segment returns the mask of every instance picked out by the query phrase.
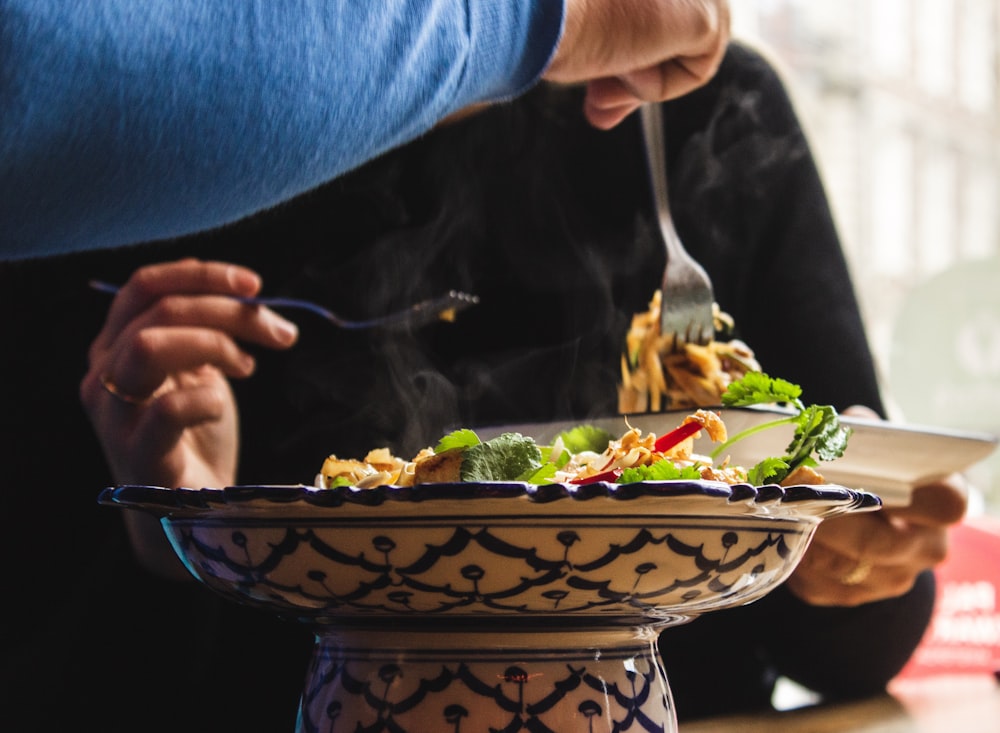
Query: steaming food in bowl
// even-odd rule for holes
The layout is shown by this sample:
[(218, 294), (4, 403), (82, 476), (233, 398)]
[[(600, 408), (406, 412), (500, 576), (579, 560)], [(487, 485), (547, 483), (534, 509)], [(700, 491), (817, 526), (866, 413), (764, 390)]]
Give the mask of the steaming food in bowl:
[[(323, 489), (346, 485), (367, 488), (386, 485), (409, 486), (430, 483), (517, 481), (535, 484), (629, 483), (668, 480), (708, 480), (729, 483), (821, 484), (825, 481), (817, 469), (818, 463), (842, 456), (851, 430), (840, 425), (836, 411), (831, 406), (805, 406), (800, 399), (800, 387), (755, 370), (730, 383), (719, 397), (725, 406), (784, 403), (794, 407), (793, 413), (753, 428), (753, 433), (771, 426), (794, 424), (794, 437), (783, 456), (767, 456), (752, 467), (731, 465), (726, 450), (747, 433), (730, 436), (718, 412), (699, 409), (686, 416), (676, 428), (658, 436), (628, 426), (617, 439), (605, 430), (585, 424), (559, 434), (550, 444), (540, 445), (532, 437), (508, 432), (483, 442), (472, 429), (457, 430), (443, 437), (436, 446), (425, 448), (411, 459), (400, 458), (386, 448), (373, 449), (362, 460), (341, 458), (332, 454), (324, 461), (316, 485)], [(717, 446), (708, 456), (694, 453), (694, 442), (704, 431)]]
[[(533, 437), (507, 431), (485, 442), (471, 429), (456, 430), (408, 460), (393, 454), (387, 447), (373, 449), (362, 460), (328, 455), (315, 481), (319, 488), (398, 486), (438, 483), (514, 481), (536, 484), (630, 483), (663, 480), (703, 480), (732, 483), (824, 484), (817, 461), (830, 461), (843, 455), (851, 429), (841, 426), (835, 408), (802, 404), (800, 386), (764, 374), (751, 349), (740, 340), (713, 340), (705, 345), (686, 343), (676, 349), (671, 335), (660, 334), (661, 293), (658, 289), (650, 302), (648, 311), (634, 315), (622, 359), (622, 382), (619, 386), (619, 412), (623, 414), (624, 430), (617, 438), (603, 428), (584, 424), (558, 434), (552, 442), (540, 445)], [(644, 433), (628, 424), (627, 414), (718, 406), (741, 407), (781, 404), (793, 407), (793, 414), (763, 423), (730, 438), (720, 413), (698, 408), (682, 419), (677, 427), (661, 435)], [(753, 466), (732, 465), (726, 450), (734, 443), (764, 428), (794, 424), (794, 436), (783, 456), (764, 456)], [(732, 332), (732, 319), (715, 305), (715, 333)], [(694, 443), (704, 432), (717, 447), (708, 455), (694, 453)]]
[[(749, 346), (737, 339), (721, 341), (714, 340), (705, 345), (687, 343), (675, 350), (672, 335), (665, 335), (660, 332), (661, 291), (656, 290), (647, 311), (634, 315), (626, 339), (626, 349), (621, 360), (621, 383), (619, 387), (619, 412), (624, 414), (714, 406), (721, 405), (721, 396), (732, 382), (753, 371), (762, 371)], [(716, 333), (732, 332), (733, 320), (716, 305), (714, 309)]]

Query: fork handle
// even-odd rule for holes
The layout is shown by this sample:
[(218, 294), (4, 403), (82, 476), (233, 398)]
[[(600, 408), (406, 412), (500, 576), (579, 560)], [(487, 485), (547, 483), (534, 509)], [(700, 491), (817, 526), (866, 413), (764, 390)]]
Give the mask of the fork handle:
[(92, 279), (88, 281), (88, 286), (93, 290), (110, 294), (115, 294), (119, 291), (120, 287), (100, 280)]
[[(310, 311), (322, 317), (340, 324), (343, 320), (328, 310), (312, 302), (298, 299), (281, 297), (244, 296), (229, 295), (225, 296), (244, 304), (253, 305), (261, 305), (271, 307), (281, 307), (296, 308)], [(120, 286), (92, 278), (88, 283), (89, 287), (94, 290), (114, 295), (119, 292)]]
[(640, 112), (643, 133), (648, 153), (647, 162), (653, 188), (654, 202), (659, 216), (672, 224), (672, 218), (668, 202), (668, 184), (666, 168), (666, 157), (665, 138), (663, 130), (662, 109), (661, 104), (654, 102), (642, 104)]
[[(665, 136), (663, 125), (662, 104), (654, 102), (643, 104), (640, 110), (643, 132), (646, 144), (647, 160), (653, 191), (654, 204), (667, 253), (668, 266), (671, 261), (676, 263), (691, 259), (684, 247), (676, 230), (669, 202)], [(701, 269), (699, 265), (692, 260), (692, 265)]]

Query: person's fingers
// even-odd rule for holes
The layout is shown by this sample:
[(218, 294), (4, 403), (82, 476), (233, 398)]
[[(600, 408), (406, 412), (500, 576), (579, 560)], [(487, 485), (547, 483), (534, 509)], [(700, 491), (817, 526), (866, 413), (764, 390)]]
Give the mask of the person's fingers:
[(906, 567), (881, 565), (864, 561), (851, 560), (845, 557), (825, 558), (818, 554), (807, 552), (787, 582), (789, 590), (804, 602), (819, 606), (853, 606), (899, 596), (911, 590), (918, 573)]
[(943, 560), (947, 542), (946, 525), (908, 523), (900, 521), (888, 510), (872, 513), (830, 518), (819, 525), (811, 544), (855, 561), (861, 559), (873, 559), (886, 564), (921, 564), (927, 567)]
[(597, 129), (605, 130), (611, 129), (640, 107), (642, 103), (618, 78), (601, 78), (588, 83), (584, 103), (584, 114), (588, 122)]
[(169, 294), (160, 298), (134, 319), (125, 329), (126, 333), (135, 334), (149, 328), (188, 327), (222, 331), (238, 340), (276, 349), (287, 348), (294, 343), (298, 335), (297, 325), (265, 306), (243, 303), (229, 296)]
[(944, 528), (918, 525), (902, 526), (895, 524), (883, 517), (871, 516), (846, 517), (829, 520), (819, 527), (813, 539), (811, 553), (831, 567), (830, 573), (835, 576), (841, 565), (856, 564), (863, 561), (882, 566), (903, 566), (918, 571), (931, 567), (944, 559), (947, 551), (948, 536)]
[[(685, 67), (684, 75), (697, 77), (696, 87), (710, 80), (721, 61), (730, 37), (730, 16), (728, 3), (723, 0), (684, 1), (638, 0), (570, 0), (566, 7), (564, 34), (544, 78), (560, 83), (579, 83), (599, 78), (619, 76), (673, 62)], [(649, 99), (664, 100), (668, 96), (656, 96)]]
[(141, 446), (144, 453), (151, 457), (165, 456), (189, 429), (206, 423), (220, 421), (225, 415), (228, 403), (228, 395), (224, 380), (209, 380), (197, 386), (186, 386), (171, 391), (156, 400), (137, 422), (134, 430), (135, 444)]
[[(940, 526), (951, 525), (961, 520), (967, 511), (968, 499), (967, 483), (961, 474), (955, 473), (915, 488), (912, 493), (910, 503), (903, 507), (893, 507), (883, 510), (883, 514), (891, 517), (895, 520), (904, 520), (908, 522)], [(880, 416), (869, 407), (861, 405), (853, 405), (841, 411), (842, 415), (851, 418), (881, 422)]]
[(862, 405), (852, 405), (841, 411), (841, 415), (855, 418), (864, 419), (878, 422), (882, 420), (877, 412), (868, 406)]
[(96, 426), (100, 416), (106, 417), (106, 413), (102, 409), (103, 401), (112, 399), (101, 379), (101, 374), (92, 366), (81, 380), (79, 387), (79, 396), (82, 404)]
[(246, 377), (253, 371), (252, 359), (237, 345), (237, 340), (277, 349), (288, 348), (296, 341), (298, 332), (295, 325), (268, 308), (243, 304), (230, 297), (169, 295), (158, 300), (133, 320), (104, 350), (92, 348), (91, 363), (106, 390), (126, 402), (142, 402), (156, 391), (169, 374), (196, 367), (201, 363), (212, 364), (229, 376)]
[(968, 493), (965, 480), (960, 474), (954, 474), (938, 481), (917, 487), (913, 490), (909, 505), (883, 510), (891, 517), (914, 524), (922, 524), (934, 526), (947, 526), (957, 523), (964, 517), (968, 507)]
[(250, 376), (255, 368), (255, 361), (252, 356), (239, 347), (234, 339), (222, 331), (197, 327), (153, 327), (141, 329), (111, 354), (99, 378), (114, 386), (111, 390), (141, 401), (155, 394), (171, 374), (197, 369), (203, 365), (211, 365), (229, 377), (242, 378)]
[(177, 293), (252, 296), (257, 294), (261, 286), (261, 279), (253, 270), (224, 262), (206, 262), (191, 258), (173, 262), (150, 265), (136, 270), (113, 299), (105, 324), (92, 345), (92, 351), (106, 348), (137, 316), (166, 295)]
[(818, 605), (855, 605), (897, 596), (908, 591), (919, 574), (939, 563), (947, 553), (948, 535), (945, 527), (900, 524), (879, 513), (828, 519), (819, 526), (809, 547), (789, 581), (790, 590), (805, 601)]
[(672, 59), (653, 66), (635, 70), (616, 77), (621, 84), (636, 100), (652, 102), (671, 100), (684, 95), (698, 88), (714, 75), (717, 70), (719, 59), (713, 56)]
[[(231, 410), (232, 398), (225, 380), (205, 367), (196, 383), (188, 380), (139, 408), (109, 409), (107, 405), (95, 416), (99, 425), (104, 422), (103, 433), (113, 439), (105, 448), (117, 482), (150, 484), (174, 487), (186, 484), (185, 476), (197, 475), (196, 483), (209, 481), (211, 485), (224, 485), (230, 482), (235, 470), (235, 453), (228, 457), (225, 450), (219, 451), (220, 434), (213, 430), (202, 433), (198, 429), (216, 422), (220, 427), (233, 421)], [(198, 468), (192, 463), (203, 459), (208, 462)], [(188, 450), (177, 449), (183, 443), (188, 444)]]
[(617, 125), (644, 103), (655, 103), (680, 97), (702, 86), (717, 70), (718, 60), (713, 58), (673, 60), (615, 77), (602, 77), (588, 82), (584, 104), (584, 114), (589, 123), (599, 129), (609, 129)]

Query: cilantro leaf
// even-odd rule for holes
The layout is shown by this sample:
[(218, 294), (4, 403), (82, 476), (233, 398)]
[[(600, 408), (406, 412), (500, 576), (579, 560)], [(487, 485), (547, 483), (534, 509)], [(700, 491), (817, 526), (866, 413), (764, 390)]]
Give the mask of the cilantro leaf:
[(793, 437), (783, 456), (766, 458), (748, 471), (749, 480), (758, 485), (767, 482), (779, 483), (799, 466), (817, 466), (816, 459), (830, 461), (843, 455), (852, 430), (840, 425), (838, 413), (831, 405), (811, 405), (807, 407), (800, 401), (801, 387), (782, 379), (773, 378), (761, 372), (749, 372), (741, 379), (731, 383), (722, 397), (723, 406), (740, 407), (761, 404), (787, 403), (796, 409), (796, 414), (762, 423), (742, 431), (714, 449), (710, 456), (715, 459), (735, 443), (765, 429), (790, 424), (795, 426)]
[(434, 453), (442, 453), (454, 449), (465, 449), (480, 444), (480, 440), (477, 434), (473, 431), (469, 429), (458, 429), (442, 437), (434, 449)]
[(468, 482), (499, 481), (517, 481), (542, 467), (541, 451), (535, 441), (518, 433), (504, 433), (494, 438), (468, 447), (464, 450), (461, 471), (461, 480)]
[(732, 382), (721, 396), (722, 405), (729, 407), (742, 407), (763, 404), (788, 403), (800, 410), (804, 409), (800, 398), (802, 390), (800, 386), (779, 378), (773, 378), (762, 372), (749, 372), (739, 380)]
[(849, 437), (852, 431), (848, 428), (841, 428), (836, 410), (832, 407), (812, 405), (801, 412), (796, 419), (796, 429), (792, 441), (787, 448), (787, 459), (792, 470), (803, 463), (814, 453), (822, 460), (832, 460), (843, 455)]
[(748, 479), (754, 486), (759, 486), (776, 481), (777, 476), (786, 476), (788, 473), (788, 463), (780, 458), (774, 457), (770, 457), (763, 460), (757, 464), (748, 471)]
[(583, 424), (558, 434), (564, 445), (569, 452), (574, 454), (586, 451), (601, 453), (607, 448), (613, 436), (606, 430), (590, 424)]
[(663, 480), (676, 480), (680, 479), (697, 480), (701, 478), (700, 472), (696, 466), (677, 467), (671, 460), (663, 459), (650, 464), (624, 469), (616, 483), (632, 483), (644, 481)]
[(534, 469), (530, 469), (526, 473), (519, 476), (517, 480), (536, 485), (549, 484), (553, 483), (557, 467), (554, 463), (548, 462), (543, 462), (540, 468)]

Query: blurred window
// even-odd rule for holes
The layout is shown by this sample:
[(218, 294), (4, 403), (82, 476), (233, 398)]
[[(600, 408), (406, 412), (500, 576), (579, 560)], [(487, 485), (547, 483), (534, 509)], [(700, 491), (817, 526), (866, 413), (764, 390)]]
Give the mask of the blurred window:
[[(733, 4), (734, 34), (768, 53), (784, 76), (816, 154), (846, 251), (893, 417), (943, 426), (1000, 432), (1000, 416), (994, 406), (988, 420), (979, 412), (914, 403), (914, 379), (939, 401), (959, 375), (946, 365), (962, 361), (953, 338), (933, 339), (942, 357), (905, 368), (891, 361), (900, 348), (900, 320), (913, 319), (914, 305), (941, 284), (1000, 256), (1000, 95), (998, 91), (1000, 0), (843, 0), (834, 4), (804, 0), (762, 0)], [(1000, 514), (1000, 475), (983, 478), (990, 513)], [(1000, 373), (989, 373), (981, 383), (1000, 390)], [(992, 298), (984, 308), (1000, 317), (1000, 307)], [(999, 282), (987, 286), (993, 294), (1000, 290)], [(962, 316), (949, 306), (950, 318)], [(987, 317), (977, 310), (976, 323)]]

